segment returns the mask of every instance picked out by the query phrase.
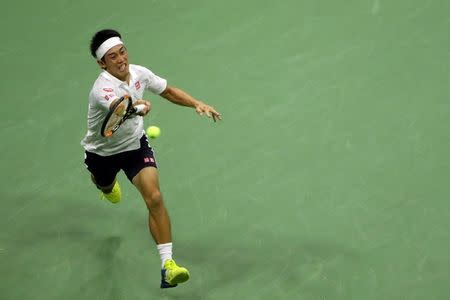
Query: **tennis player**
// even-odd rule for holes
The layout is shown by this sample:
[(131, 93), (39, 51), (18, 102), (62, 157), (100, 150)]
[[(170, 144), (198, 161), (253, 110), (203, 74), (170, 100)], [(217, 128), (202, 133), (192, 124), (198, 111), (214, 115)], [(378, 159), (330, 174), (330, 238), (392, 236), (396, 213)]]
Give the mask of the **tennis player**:
[[(88, 128), (87, 133), (81, 143), (85, 150), (85, 163), (94, 183), (101, 191), (102, 197), (113, 203), (118, 203), (121, 199), (121, 191), (115, 175), (122, 169), (127, 177), (138, 190), (145, 202), (149, 212), (148, 222), (150, 232), (157, 246), (162, 261), (161, 274), (161, 288), (170, 288), (188, 280), (190, 275), (186, 268), (178, 266), (172, 258), (172, 248), (171, 225), (168, 213), (164, 204), (159, 185), (159, 178), (155, 158), (144, 131), (143, 118), (152, 109), (149, 101), (143, 100), (143, 95), (145, 90), (161, 96), (173, 103), (183, 106), (194, 108), (199, 115), (204, 115), (216, 121), (221, 119), (221, 115), (212, 107), (194, 98), (179, 88), (168, 85), (166, 79), (159, 77), (143, 66), (129, 64), (127, 49), (123, 42), (120, 34), (116, 30), (105, 29), (94, 34), (90, 44), (90, 52), (102, 69), (89, 94), (88, 119)], [(138, 115), (126, 120), (116, 132), (110, 137), (101, 137), (101, 127), (104, 119), (114, 101), (125, 95), (131, 96), (133, 100), (133, 105), (145, 104), (144, 110)]]

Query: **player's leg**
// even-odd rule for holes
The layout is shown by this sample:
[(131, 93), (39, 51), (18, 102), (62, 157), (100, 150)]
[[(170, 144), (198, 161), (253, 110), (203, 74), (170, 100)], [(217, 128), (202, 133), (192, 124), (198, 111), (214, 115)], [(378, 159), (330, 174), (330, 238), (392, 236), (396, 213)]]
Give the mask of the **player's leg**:
[[(112, 183), (111, 184), (103, 185), (98, 184), (96, 178), (95, 180), (95, 176), (91, 173), (91, 179), (98, 189), (102, 191), (101, 197), (106, 199), (112, 203), (116, 204), (116, 203), (120, 202), (121, 198), (121, 191), (120, 186), (114, 175), (114, 179), (112, 179)], [(111, 182), (111, 180), (109, 180), (105, 182)], [(100, 176), (98, 176), (98, 178), (103, 178)]]
[(141, 194), (149, 212), (149, 228), (154, 240), (158, 245), (161, 244), (171, 243), (171, 228), (170, 219), (162, 198), (159, 186), (159, 178), (157, 169), (153, 167), (147, 167), (140, 170), (138, 174), (131, 180)]
[(161, 256), (162, 266), (161, 276), (162, 274), (161, 288), (168, 288), (177, 286), (177, 284), (187, 281), (190, 275), (187, 269), (178, 266), (172, 258), (172, 249), (171, 230), (170, 219), (159, 188), (159, 178), (157, 169), (153, 167), (145, 167), (135, 176), (132, 181), (141, 194), (145, 202), (149, 212), (149, 229), (156, 243)]
[(112, 190), (116, 182), (116, 181), (115, 177), (113, 181), (111, 184), (104, 186), (99, 185), (96, 180), (94, 174), (91, 173), (91, 178), (92, 182), (96, 185), (96, 187), (104, 193), (110, 193)]
[(182, 282), (188, 280), (189, 276), (187, 269), (177, 266), (175, 262), (172, 258), (172, 249), (171, 226), (170, 219), (161, 194), (159, 183), (159, 176), (155, 159), (152, 150), (148, 144), (146, 136), (141, 137), (141, 148), (137, 150), (124, 153), (122, 168), (129, 179), (137, 188), (145, 202), (148, 212), (148, 224), (150, 232), (157, 246), (161, 258), (162, 266), (162, 275), (161, 288), (173, 287)]
[(116, 160), (114, 156), (103, 157), (99, 155), (85, 151), (85, 164), (87, 168), (91, 174), (91, 179), (98, 189), (102, 191), (102, 196), (108, 200), (113, 203), (118, 203), (121, 199), (121, 192), (120, 187), (116, 179), (116, 176), (120, 169), (117, 165)]

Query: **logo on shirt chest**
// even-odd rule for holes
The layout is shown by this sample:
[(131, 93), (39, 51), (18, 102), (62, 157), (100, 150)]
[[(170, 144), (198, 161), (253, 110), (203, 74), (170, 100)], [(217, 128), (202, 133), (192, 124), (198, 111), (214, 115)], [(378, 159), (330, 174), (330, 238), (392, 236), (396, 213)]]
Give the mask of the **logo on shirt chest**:
[(139, 90), (141, 87), (140, 81), (137, 81), (134, 85), (136, 90)]
[(115, 95), (113, 94), (107, 94), (109, 95), (105, 95), (104, 98), (107, 100), (109, 100), (115, 97)]

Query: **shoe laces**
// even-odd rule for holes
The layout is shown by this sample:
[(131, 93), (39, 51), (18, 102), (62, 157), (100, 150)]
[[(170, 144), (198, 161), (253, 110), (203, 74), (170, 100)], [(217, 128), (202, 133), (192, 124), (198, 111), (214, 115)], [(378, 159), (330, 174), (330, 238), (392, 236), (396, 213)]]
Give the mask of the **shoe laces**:
[(167, 260), (164, 265), (165, 265), (165, 268), (168, 269), (172, 268), (176, 266), (176, 262), (175, 264), (174, 260), (170, 259), (171, 260)]

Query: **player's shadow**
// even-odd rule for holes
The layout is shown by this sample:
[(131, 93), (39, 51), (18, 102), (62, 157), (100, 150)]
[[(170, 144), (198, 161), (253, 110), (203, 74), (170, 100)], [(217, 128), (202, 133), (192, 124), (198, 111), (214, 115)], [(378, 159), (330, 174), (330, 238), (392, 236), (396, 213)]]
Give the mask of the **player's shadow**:
[[(225, 289), (242, 282), (250, 285), (260, 281), (269, 283), (273, 280), (279, 280), (286, 289), (296, 286), (302, 286), (312, 289), (329, 287), (318, 284), (314, 286), (308, 284), (324, 274), (339, 275), (338, 268), (344, 265), (348, 268), (358, 268), (362, 260), (360, 254), (344, 244), (340, 244), (330, 240), (319, 240), (310, 238), (275, 235), (262, 231), (239, 237), (210, 241), (207, 235), (197, 237), (195, 242), (176, 241), (176, 260), (187, 266), (198, 266), (204, 273), (199, 276), (194, 273), (188, 289), (178, 288), (173, 292), (164, 292), (164, 296), (170, 299), (208, 299), (211, 291)], [(63, 210), (43, 211), (29, 216), (28, 223), (14, 229), (22, 235), (15, 236), (13, 244), (18, 251), (17, 255), (22, 256), (26, 259), (29, 255), (29, 249), (35, 249), (37, 245), (47, 248), (51, 245), (62, 246), (67, 255), (58, 252), (61, 261), (66, 256), (83, 270), (72, 269), (73, 274), (68, 277), (74, 280), (73, 286), (67, 287), (68, 298), (96, 299), (100, 294), (102, 299), (126, 299), (122, 278), (123, 274), (130, 274), (128, 262), (117, 253), (122, 243), (122, 236), (107, 236), (89, 231), (90, 226), (83, 226), (76, 215), (70, 215), (62, 219), (66, 210), (71, 208), (66, 205)], [(99, 212), (86, 208), (78, 211), (78, 215), (82, 215), (87, 220), (99, 218)], [(80, 253), (79, 243), (83, 245), (82, 249), (86, 253)], [(38, 223), (39, 227), (24, 226)], [(84, 263), (79, 263), (76, 259), (85, 259)], [(55, 216), (59, 216), (59, 223), (55, 222)], [(26, 231), (21, 227), (34, 229)], [(59, 261), (49, 259), (51, 263)], [(64, 272), (62, 268), (55, 271)], [(196, 290), (192, 293), (192, 286)]]
[[(125, 296), (121, 281), (125, 262), (121, 258), (116, 255), (119, 248), (122, 242), (122, 237), (116, 236), (99, 237), (92, 233), (78, 229), (55, 232), (51, 231), (42, 231), (42, 227), (41, 229), (32, 233), (38, 237), (23, 236), (14, 243), (18, 250), (15, 255), (18, 257), (28, 257), (31, 249), (38, 244), (40, 247), (57, 243), (60, 245), (62, 241), (66, 241), (66, 245), (59, 250), (55, 249), (58, 253), (55, 260), (48, 256), (48, 267), (55, 272), (55, 274), (61, 276), (64, 281), (68, 280), (73, 283), (65, 287), (64, 298), (73, 299), (77, 298), (90, 299), (125, 299)], [(71, 260), (71, 267), (67, 267), (63, 262)], [(80, 244), (84, 252), (80, 252)]]
[[(120, 276), (123, 275), (125, 261), (116, 255), (122, 242), (122, 236), (104, 234), (100, 232), (91, 230), (91, 225), (83, 221), (90, 219), (94, 220), (99, 219), (100, 210), (96, 211), (82, 206), (60, 205), (60, 199), (56, 200), (57, 204), (30, 214), (25, 218), (20, 218), (20, 210), (16, 218), (11, 218), (7, 240), (9, 248), (14, 250), (14, 258), (16, 265), (21, 266), (35, 262), (39, 265), (45, 266), (46, 270), (40, 280), (45, 284), (53, 276), (59, 276), (64, 289), (64, 298), (73, 299), (77, 298), (90, 299), (124, 299), (124, 293)], [(56, 290), (48, 293), (58, 293), (59, 285)], [(15, 273), (19, 274), (22, 272), (19, 268)], [(20, 222), (11, 222), (14, 220), (20, 220)]]
[(84, 284), (80, 286), (80, 290), (76, 293), (86, 299), (93, 299), (101, 296), (102, 299), (113, 299), (111, 300), (125, 299), (125, 293), (121, 286), (124, 266), (124, 262), (116, 255), (122, 241), (122, 238), (118, 236), (109, 236), (98, 242), (99, 244), (95, 251), (96, 263), (95, 269), (97, 273), (93, 276), (88, 278)]
[[(249, 285), (264, 286), (264, 281), (268, 287), (273, 281), (277, 280), (288, 290), (292, 290), (292, 287), (301, 286), (308, 288), (312, 281), (316, 282), (328, 272), (333, 274), (339, 271), (339, 267), (343, 265), (348, 269), (360, 267), (362, 260), (360, 254), (346, 246), (322, 240), (312, 240), (299, 237), (296, 241), (289, 237), (271, 237), (264, 234), (253, 238), (268, 241), (260, 243), (224, 240), (221, 244), (214, 243), (201, 245), (189, 244), (177, 244), (177, 259), (187, 265), (198, 265), (209, 275), (203, 277), (204, 282), (200, 283), (203, 296), (191, 299), (209, 299), (208, 291), (219, 289), (226, 289), (235, 284), (245, 283)], [(171, 299), (178, 299), (175, 294)]]

